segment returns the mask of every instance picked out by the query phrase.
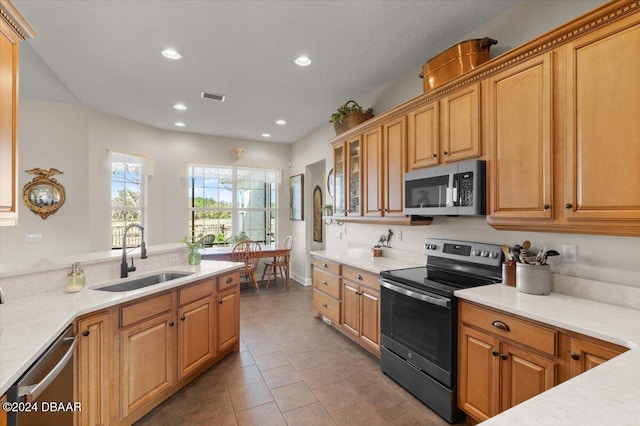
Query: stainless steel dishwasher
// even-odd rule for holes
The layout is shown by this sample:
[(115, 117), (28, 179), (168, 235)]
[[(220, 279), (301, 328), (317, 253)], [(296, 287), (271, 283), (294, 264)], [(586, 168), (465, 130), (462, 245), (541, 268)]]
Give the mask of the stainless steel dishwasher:
[(72, 426), (74, 411), (80, 411), (79, 404), (73, 402), (73, 358), (76, 350), (77, 340), (73, 333), (72, 326), (69, 326), (7, 392), (8, 422), (9, 426), (53, 425)]

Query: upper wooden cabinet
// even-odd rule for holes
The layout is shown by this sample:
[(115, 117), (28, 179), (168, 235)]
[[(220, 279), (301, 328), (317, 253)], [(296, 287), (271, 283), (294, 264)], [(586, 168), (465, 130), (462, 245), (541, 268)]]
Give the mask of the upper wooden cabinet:
[(408, 113), (409, 130), (408, 143), (408, 160), (410, 169), (416, 169), (436, 165), (440, 163), (458, 161), (481, 156), (480, 113), (480, 83), (474, 83), (452, 92), (439, 100), (428, 103)]
[(578, 220), (635, 220), (637, 225), (640, 217), (640, 104), (640, 18), (635, 15), (582, 37), (567, 46), (567, 107), (566, 190), (565, 213), (569, 221)]
[(384, 199), (382, 194), (383, 176), (383, 170), (382, 166), (383, 160), (383, 137), (381, 127), (376, 127), (362, 134), (363, 144), (364, 162), (363, 173), (364, 179), (363, 183), (364, 193), (364, 205), (363, 216), (382, 217), (382, 204)]
[(552, 159), (551, 122), (552, 116), (551, 55), (547, 53), (526, 61), (514, 67), (490, 77), (488, 81), (488, 103), (489, 117), (488, 121), (489, 157), (489, 213), (490, 217), (551, 218)]
[(17, 224), (19, 195), (18, 189), (17, 160), (18, 97), (19, 42), (36, 36), (35, 32), (9, 0), (0, 3), (0, 226), (9, 226)]
[(393, 217), (404, 218), (403, 209), (404, 201), (402, 187), (403, 189), (404, 174), (407, 170), (407, 140), (406, 117), (403, 116), (384, 123), (383, 128), (382, 150), (383, 164), (382, 178), (383, 182), (382, 186), (383, 200), (383, 213), (385, 217), (389, 218)]
[(333, 145), (334, 153), (334, 216), (359, 216), (362, 210), (361, 197), (362, 189), (361, 168), (362, 170), (361, 139), (361, 134), (341, 141)]

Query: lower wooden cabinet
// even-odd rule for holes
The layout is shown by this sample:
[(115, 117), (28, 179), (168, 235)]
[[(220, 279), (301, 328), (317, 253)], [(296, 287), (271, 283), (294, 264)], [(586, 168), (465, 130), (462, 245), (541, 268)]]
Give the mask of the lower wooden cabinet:
[(239, 339), (239, 301), (240, 297), (239, 290), (239, 286), (234, 289), (221, 293), (217, 295), (217, 305), (218, 347), (218, 351), (222, 352), (235, 346), (238, 351)]
[(626, 348), (535, 322), (500, 311), (461, 301), (459, 305), (458, 345), (458, 406), (475, 422), (480, 422), (531, 398), (560, 383), (602, 363), (627, 350)]
[(213, 358), (216, 354), (215, 324), (216, 326), (215, 305), (213, 294), (179, 308), (178, 313), (178, 370), (180, 378), (186, 377)]
[[(6, 411), (4, 410), (0, 410), (0, 426), (7, 426), (8, 422), (8, 415)], [(7, 396), (3, 394), (0, 398), (0, 404), (4, 404), (7, 400)]]
[(359, 343), (371, 351), (379, 355), (380, 351), (380, 323), (379, 292), (364, 286), (360, 286), (344, 280), (343, 285), (342, 316), (343, 320), (342, 327), (355, 338), (359, 339)]
[(113, 329), (110, 311), (107, 311), (79, 319), (77, 324), (78, 344), (77, 379), (76, 384), (78, 391), (78, 399), (82, 407), (82, 411), (77, 413), (79, 425), (105, 425), (110, 424), (110, 420), (113, 396), (112, 367), (113, 340), (112, 335)]

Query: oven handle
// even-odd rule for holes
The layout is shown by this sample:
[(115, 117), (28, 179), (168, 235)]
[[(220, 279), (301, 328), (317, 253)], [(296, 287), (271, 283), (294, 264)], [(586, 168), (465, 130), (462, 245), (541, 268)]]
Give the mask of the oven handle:
[(410, 289), (397, 283), (393, 283), (379, 278), (378, 282), (381, 286), (409, 297), (420, 300), (432, 304), (447, 308), (449, 309), (451, 306), (451, 299), (434, 295), (429, 294), (411, 289)]

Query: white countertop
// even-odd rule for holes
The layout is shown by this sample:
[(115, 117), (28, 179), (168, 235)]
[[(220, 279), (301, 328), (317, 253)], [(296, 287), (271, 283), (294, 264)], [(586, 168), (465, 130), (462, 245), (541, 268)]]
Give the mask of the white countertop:
[(344, 252), (311, 251), (312, 256), (330, 260), (365, 270), (377, 274), (384, 270), (400, 269), (420, 266), (424, 266), (424, 263), (420, 264), (413, 262), (395, 259), (387, 257), (372, 257), (370, 250), (358, 249), (352, 249)]
[(571, 296), (555, 293), (545, 296), (524, 294), (511, 287), (498, 284), (456, 291), (457, 297), (528, 318), (631, 348), (626, 352), (596, 368), (588, 371), (508, 410), (482, 423), (487, 426), (566, 425), (636, 425), (640, 416), (640, 351), (637, 347), (640, 342), (640, 311)]
[(94, 290), (94, 288), (154, 274), (150, 272), (132, 276), (124, 280), (111, 280), (93, 284), (77, 293), (67, 293), (63, 290), (55, 291), (8, 301), (0, 306), (0, 396), (4, 393), (27, 369), (50, 344), (79, 316), (183, 285), (208, 277), (232, 271), (240, 267), (242, 263), (204, 260), (200, 265), (194, 266), (186, 264), (168, 267), (156, 272), (188, 272), (193, 274), (186, 277), (132, 291), (122, 292), (110, 292)]

